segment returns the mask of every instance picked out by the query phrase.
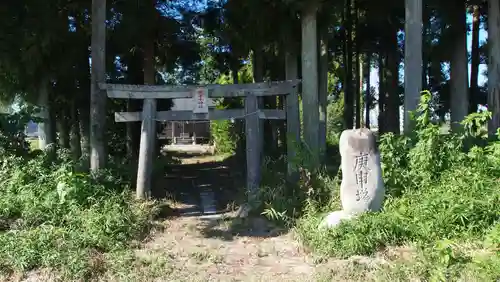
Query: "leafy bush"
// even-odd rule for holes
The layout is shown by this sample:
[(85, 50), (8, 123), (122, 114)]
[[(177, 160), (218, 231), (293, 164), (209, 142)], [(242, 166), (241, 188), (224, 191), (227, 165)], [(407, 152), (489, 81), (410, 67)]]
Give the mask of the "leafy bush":
[(67, 277), (89, 277), (98, 270), (100, 263), (94, 262), (101, 254), (126, 248), (134, 238), (138, 237), (147, 229), (153, 206), (136, 203), (127, 189), (126, 183), (117, 171), (108, 171), (94, 177), (73, 172), (73, 163), (66, 161), (48, 162), (46, 154), (42, 154), (30, 160), (12, 156), (0, 159), (0, 242), (0, 272), (24, 271), (39, 267), (53, 268), (62, 272)]
[[(232, 154), (236, 153), (237, 146), (242, 144), (245, 137), (238, 131), (243, 129), (243, 123), (241, 119), (237, 119), (233, 120), (216, 120), (210, 122), (210, 128), (212, 141), (215, 145), (215, 149), (217, 153), (222, 154)], [(217, 109), (240, 108), (242, 107), (242, 103), (241, 99), (225, 99), (217, 102)]]
[[(483, 267), (488, 268), (488, 273), (498, 273), (487, 278), (499, 278), (500, 264), (498, 260), (484, 260), (480, 263), (475, 259), (462, 259), (465, 255), (454, 254), (448, 243), (443, 247), (444, 242), (473, 242), (479, 248), (489, 249), (493, 253), (498, 251), (500, 236), (499, 230), (500, 222), (500, 193), (498, 182), (500, 175), (500, 141), (490, 142), (486, 147), (474, 146), (468, 150), (464, 148), (463, 141), (472, 136), (465, 133), (440, 135), (439, 126), (431, 123), (428, 114), (429, 93), (424, 93), (418, 110), (419, 114), (415, 119), (416, 127), (414, 136), (396, 136), (388, 133), (380, 138), (380, 147), (384, 180), (388, 194), (382, 211), (377, 213), (366, 213), (353, 220), (344, 222), (335, 228), (328, 230), (319, 230), (318, 225), (324, 217), (321, 208), (311, 207), (300, 221), (297, 229), (304, 243), (322, 255), (341, 257), (348, 257), (354, 255), (369, 255), (385, 247), (397, 245), (415, 244), (421, 249), (426, 268), (420, 269), (424, 276), (439, 280), (462, 275), (459, 269), (468, 269), (473, 272)], [(471, 122), (486, 121), (483, 115), (468, 117), (464, 123)], [(324, 201), (316, 205), (328, 205)], [(465, 124), (465, 129), (471, 129), (469, 125)]]
[(220, 154), (232, 154), (236, 151), (237, 137), (233, 133), (234, 124), (232, 124), (230, 120), (218, 120), (216, 121), (211, 121), (210, 123), (211, 133), (212, 139), (215, 145), (216, 152)]
[(343, 93), (337, 99), (327, 105), (327, 143), (337, 145), (344, 127), (343, 114), (344, 108), (344, 104)]
[(26, 141), (25, 130), (26, 126), (29, 121), (33, 119), (31, 113), (36, 111), (31, 107), (23, 107), (17, 112), (10, 114), (0, 114), (0, 155), (14, 155), (19, 156), (24, 155), (28, 153), (30, 149), (30, 144)]

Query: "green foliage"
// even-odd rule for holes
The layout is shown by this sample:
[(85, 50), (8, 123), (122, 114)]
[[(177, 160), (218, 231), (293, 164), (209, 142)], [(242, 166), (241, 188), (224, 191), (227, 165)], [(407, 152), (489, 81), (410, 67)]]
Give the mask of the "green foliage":
[[(338, 186), (338, 177), (330, 178), (326, 169), (316, 167), (317, 160), (315, 160), (311, 151), (304, 143), (295, 143), (293, 138), (288, 138), (287, 145), (292, 146), (296, 156), (292, 159), (287, 159), (284, 157), (277, 159), (266, 158), (263, 163), (262, 172), (262, 185), (259, 191), (259, 196), (256, 205), (256, 210), (261, 210), (263, 214), (269, 219), (288, 226), (294, 225), (296, 220), (304, 215), (304, 211), (318, 208), (318, 203), (324, 203), (329, 201), (333, 194), (331, 187)], [(296, 184), (287, 182), (286, 169), (287, 163), (296, 168), (299, 180)]]
[[(238, 142), (241, 141), (242, 136), (238, 130), (242, 129), (242, 126), (237, 126), (242, 124), (240, 120), (234, 119), (236, 120), (225, 120), (211, 121), (210, 124), (212, 141), (216, 144), (216, 152), (220, 154), (235, 154)], [(238, 74), (238, 81), (241, 83), (251, 83), (253, 80), (252, 68), (251, 64), (245, 64), (240, 70)], [(217, 109), (236, 108), (242, 108), (242, 103), (241, 99), (224, 99), (217, 102)], [(232, 74), (222, 74), (217, 78), (216, 83), (224, 85), (233, 83)]]
[(139, 237), (147, 228), (152, 213), (150, 205), (135, 203), (119, 170), (109, 170), (93, 177), (88, 175), (75, 173), (71, 162), (67, 161), (68, 157), (61, 155), (56, 163), (48, 160), (48, 156), (42, 153), (38, 157), (28, 160), (12, 156), (0, 160), (0, 214), (0, 270), (4, 272), (24, 271), (40, 267), (55, 268), (68, 278), (82, 278), (89, 279), (91, 275), (96, 275), (102, 265), (96, 265), (93, 259), (104, 253), (125, 249), (133, 239)]
[(344, 111), (344, 95), (342, 86), (341, 81), (344, 76), (344, 69), (339, 62), (341, 58), (337, 58), (337, 59), (333, 61), (331, 69), (328, 73), (328, 93), (330, 93), (330, 100), (327, 106), (327, 143), (331, 145), (337, 145), (341, 134), (344, 129), (344, 123), (343, 119)]
[[(464, 254), (457, 250), (456, 244), (473, 241), (477, 249), (484, 249), (488, 252), (498, 252), (500, 217), (498, 180), (500, 176), (500, 141), (494, 141), (483, 147), (475, 146), (467, 151), (462, 144), (465, 134), (440, 134), (438, 125), (431, 124), (429, 112), (430, 94), (424, 92), (414, 120), (416, 129), (412, 136), (396, 136), (388, 133), (380, 138), (380, 147), (384, 180), (386, 185), (387, 193), (383, 211), (376, 213), (366, 213), (353, 220), (341, 223), (338, 227), (327, 230), (319, 230), (318, 225), (323, 218), (324, 214), (319, 206), (332, 206), (328, 201), (318, 202), (306, 211), (306, 215), (299, 221), (298, 232), (306, 244), (320, 254), (328, 256), (347, 257), (354, 255), (369, 255), (385, 247), (398, 245), (415, 244), (421, 251), (421, 261), (418, 270), (423, 278), (440, 281), (462, 277), (466, 268), (471, 274), (485, 268), (486, 281), (493, 281), (500, 272), (500, 263), (498, 259), (480, 259), (476, 256)], [(471, 115), (462, 123), (467, 130), (474, 124), (481, 128), (487, 120), (484, 115)], [(339, 200), (334, 195), (334, 202)]]
[(33, 119), (31, 114), (35, 111), (30, 107), (23, 107), (18, 111), (14, 113), (8, 114), (0, 114), (0, 155), (10, 155), (21, 156), (29, 153), (30, 147), (26, 140), (25, 131), (26, 126), (29, 121)]
[(236, 146), (238, 137), (236, 135), (232, 134), (234, 125), (230, 120), (219, 120), (217, 121), (211, 121), (210, 124), (212, 139), (215, 145), (216, 152), (220, 154), (231, 154), (235, 153)]
[(340, 135), (344, 129), (343, 120), (344, 103), (343, 94), (341, 94), (338, 98), (328, 104), (327, 109), (327, 143), (337, 145), (340, 139)]

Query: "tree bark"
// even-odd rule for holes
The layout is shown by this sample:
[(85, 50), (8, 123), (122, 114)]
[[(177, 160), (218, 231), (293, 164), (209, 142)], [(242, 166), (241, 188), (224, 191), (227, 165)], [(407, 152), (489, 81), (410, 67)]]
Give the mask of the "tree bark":
[[(237, 137), (236, 150), (235, 148), (236, 154), (235, 152), (236, 158), (236, 162), (240, 163), (245, 162), (246, 154), (246, 138), (244, 135), (246, 125), (245, 124), (245, 119), (236, 119), (234, 125), (234, 131), (237, 136), (243, 136), (238, 138)], [(239, 67), (238, 63), (234, 63), (231, 67), (231, 72), (233, 80), (233, 84), (239, 84)], [(224, 98), (224, 101), (232, 101), (228, 103), (231, 103), (234, 101), (234, 98)]]
[(67, 109), (64, 109), (60, 112), (62, 113), (58, 120), (57, 121), (59, 136), (59, 146), (62, 148), (69, 149), (70, 147), (70, 129), (68, 120), (69, 112)]
[(50, 80), (47, 78), (42, 78), (40, 86), (39, 94), (38, 103), (40, 110), (39, 116), (43, 121), (39, 123), (38, 128), (39, 149), (45, 150), (49, 144), (55, 144), (55, 139), (52, 133), (53, 131), (52, 125), (53, 125), (52, 117), (50, 113), (51, 109), (50, 108)]
[(90, 76), (89, 53), (89, 48), (90, 42), (86, 41), (82, 46), (81, 55), (79, 58), (79, 88), (78, 97), (76, 97), (79, 124), (81, 147), (81, 154), (83, 158), (82, 170), (87, 171), (90, 167), (90, 112), (91, 80)]
[(361, 51), (357, 57), (357, 63), (358, 67), (357, 69), (358, 75), (358, 79), (357, 86), (359, 95), (358, 96), (357, 101), (358, 99), (359, 113), (357, 114), (359, 117), (359, 126), (360, 128), (365, 126), (364, 121), (364, 106), (365, 97), (363, 96), (364, 92), (364, 70), (365, 72), (363, 58)]
[[(143, 60), (143, 54), (137, 50), (130, 56), (128, 64), (127, 73), (127, 81), (131, 84), (141, 85), (144, 84)], [(141, 125), (139, 122), (126, 122), (127, 138), (127, 154), (131, 159), (133, 164), (138, 159)], [(140, 100), (134, 99), (129, 99), (127, 102), (127, 111), (132, 112), (141, 111), (142, 109), (140, 102)]]
[[(299, 55), (298, 50), (295, 46), (293, 41), (290, 35), (285, 41), (284, 63), (285, 71), (285, 80), (295, 80), (299, 78)], [(288, 136), (288, 125), (285, 120), (285, 127), (283, 133), (284, 136), (283, 141), (283, 146), (285, 151), (288, 151), (288, 139), (291, 138), (295, 141), (295, 137)], [(300, 115), (300, 111), (296, 113), (296, 121), (301, 127)], [(288, 103), (285, 97), (284, 105), (284, 109), (288, 109)], [(300, 128), (297, 132), (299, 132), (299, 141), (301, 136)]]
[(378, 131), (379, 135), (385, 133), (385, 117), (386, 89), (385, 85), (386, 83), (385, 70), (385, 66), (384, 62), (385, 56), (383, 51), (379, 51), (378, 58), (378, 70), (379, 78), (378, 101), (378, 108), (379, 112), (378, 117)]
[(238, 84), (239, 82), (239, 75), (238, 70), (237, 68), (233, 68), (231, 71), (233, 79), (233, 84)]
[[(140, 123), (134, 122), (126, 122), (126, 129), (127, 141), (126, 145), (127, 149), (127, 156), (132, 160), (137, 160), (138, 156), (140, 139)], [(136, 112), (142, 110), (139, 104), (138, 105), (136, 100), (131, 99), (127, 101), (127, 112)]]
[(359, 11), (357, 7), (357, 0), (354, 2), (356, 6), (353, 13), (354, 15), (354, 21), (353, 26), (354, 32), (355, 54), (355, 60), (353, 72), (354, 72), (355, 102), (355, 122), (356, 128), (361, 128), (361, 111), (362, 113), (361, 106), (361, 90), (362, 84), (361, 79), (362, 79), (361, 75), (360, 62), (360, 40), (358, 34), (358, 21)]
[(391, 33), (388, 39), (389, 47), (387, 59), (386, 76), (387, 95), (385, 111), (385, 115), (386, 125), (387, 131), (392, 133), (399, 134), (400, 132), (400, 108), (399, 85), (399, 57), (397, 37), (397, 32), (393, 26)]
[(423, 7), (423, 22), (422, 45), (422, 82), (421, 89), (423, 90), (429, 88), (428, 83), (428, 77), (429, 57), (429, 48), (430, 50), (429, 42), (430, 28), (431, 22), (430, 13), (426, 7)]
[(495, 136), (497, 130), (500, 126), (500, 5), (498, 0), (489, 0), (488, 3), (488, 45), (489, 49), (488, 60), (488, 108), (492, 113), (492, 118), (489, 122), (488, 127), (488, 132), (491, 137)]
[(105, 150), (105, 142), (104, 138), (106, 118), (106, 102), (107, 96), (99, 88), (98, 84), (106, 82), (105, 71), (106, 24), (106, 0), (92, 0), (92, 22), (91, 55), (92, 60), (91, 69), (91, 94), (90, 101), (91, 105), (90, 114), (90, 122), (91, 126), (90, 141), (91, 152), (90, 161), (90, 167), (93, 172), (97, 171), (105, 167), (107, 158)]
[(81, 146), (81, 141), (79, 127), (79, 122), (77, 109), (76, 100), (72, 101), (71, 105), (70, 118), (71, 122), (70, 123), (70, 147), (72, 154), (73, 159), (75, 162), (80, 159), (81, 155), (82, 155)]
[[(82, 156), (83, 156), (89, 160), (90, 154), (90, 115), (89, 117), (90, 107), (88, 102), (81, 105), (80, 105), (78, 113), (80, 129), (81, 143)], [(88, 92), (84, 93), (84, 94), (88, 95)]]
[(366, 67), (365, 71), (366, 79), (366, 84), (365, 105), (365, 126), (370, 129), (370, 111), (372, 102), (371, 87), (371, 64), (372, 56), (371, 52), (368, 52), (366, 57), (366, 61), (365, 65)]
[(344, 35), (345, 39), (344, 52), (344, 68), (345, 72), (344, 91), (344, 124), (346, 129), (352, 129), (354, 120), (354, 99), (352, 75), (352, 29), (351, 0), (345, 0), (344, 23)]
[(467, 32), (465, 6), (462, 2), (459, 6), (453, 8), (454, 18), (454, 26), (452, 26), (455, 42), (453, 45), (452, 58), (450, 63), (451, 93), (451, 126), (452, 130), (456, 131), (460, 129), (460, 122), (464, 119), (468, 111), (468, 68), (467, 45)]
[[(150, 198), (152, 186), (153, 161), (155, 157), (156, 139), (156, 122), (155, 117), (157, 109), (157, 103), (156, 99), (144, 99), (142, 112), (144, 117), (142, 122), (140, 142), (138, 168), (136, 192), (136, 197), (140, 199)], [(145, 36), (143, 44), (144, 50), (144, 85), (154, 85), (156, 74), (154, 62), (154, 39), (150, 30), (148, 30), (147, 36)]]
[(480, 61), (479, 46), (480, 17), (479, 5), (473, 5), (472, 26), (471, 62), (471, 75), (470, 80), (469, 103), (469, 108), (468, 112), (473, 113), (477, 111), (478, 102), (477, 97), (479, 88), (478, 87), (479, 65)]
[(254, 83), (263, 82), (264, 80), (264, 60), (263, 56), (264, 56), (263, 52), (264, 51), (259, 48), (255, 48), (253, 51), (252, 62), (253, 79)]
[[(288, 159), (287, 165), (288, 177), (290, 183), (295, 183), (299, 178), (297, 171), (297, 166), (294, 164), (292, 159), (297, 155), (296, 147), (289, 144), (290, 141), (296, 142), (300, 142), (301, 135), (300, 122), (300, 113), (298, 109), (299, 105), (298, 97), (294, 97), (290, 98), (287, 97), (286, 104), (287, 114), (287, 136), (285, 145), (286, 147)], [(286, 80), (294, 80), (298, 78), (298, 57), (293, 47), (288, 47), (285, 54), (285, 74)], [(291, 130), (288, 126), (294, 126), (289, 124), (288, 125), (288, 120), (290, 120), (299, 127), (298, 130)], [(292, 113), (291, 108), (296, 109)], [(295, 95), (299, 95), (296, 92)], [(293, 145), (299, 145), (298, 143)], [(294, 46), (290, 44), (289, 46)]]
[[(262, 156), (265, 154), (264, 150), (268, 151), (270, 154), (274, 149), (273, 143), (275, 142), (273, 129), (269, 121), (259, 120), (261, 130), (257, 132), (260, 132), (259, 141), (262, 146), (259, 150)], [(262, 48), (253, 48), (252, 61), (253, 82), (255, 83), (264, 82), (264, 54)], [(260, 109), (263, 109), (265, 104), (269, 102), (270, 99), (266, 99), (265, 97), (258, 97), (258, 105)], [(266, 133), (264, 136), (264, 131)]]
[(319, 57), (318, 70), (319, 98), (318, 96), (319, 104), (319, 136), (318, 138), (320, 154), (320, 159), (324, 162), (326, 158), (327, 143), (326, 136), (327, 131), (326, 127), (327, 121), (327, 108), (328, 86), (328, 66), (329, 62), (328, 53), (328, 25), (324, 25), (320, 28), (319, 35)]
[[(405, 38), (404, 75), (404, 129), (406, 133), (411, 132), (412, 128), (410, 117), (410, 112), (416, 110), (420, 99), (420, 92), (422, 88), (422, 81), (420, 78), (422, 77), (422, 0), (405, 0)], [(419, 79), (412, 79), (417, 76)], [(398, 110), (398, 118), (399, 116), (399, 108)]]
[(319, 141), (318, 143), (319, 121), (318, 78), (318, 65), (317, 32), (317, 4), (314, 2), (309, 4), (303, 12), (302, 21), (302, 94), (303, 110), (304, 132), (304, 139), (310, 151), (315, 166), (319, 164)]

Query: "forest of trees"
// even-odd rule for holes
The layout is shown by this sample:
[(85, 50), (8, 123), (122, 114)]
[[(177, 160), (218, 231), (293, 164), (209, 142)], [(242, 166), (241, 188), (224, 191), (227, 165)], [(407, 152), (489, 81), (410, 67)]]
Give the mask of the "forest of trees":
[[(214, 83), (230, 72), (234, 83), (241, 82), (237, 74), (243, 67), (251, 67), (251, 81), (282, 80), (287, 78), (287, 68), (299, 68), (297, 74), (302, 80), (302, 101), (304, 105), (304, 136), (306, 143), (320, 151), (326, 147), (326, 104), (343, 103), (343, 112), (337, 112), (333, 119), (343, 118), (343, 128), (370, 126), (370, 117), (363, 108), (378, 108), (378, 132), (400, 132), (400, 105), (411, 111), (416, 109), (420, 90), (429, 90), (434, 94), (435, 113), (443, 122), (446, 114), (451, 112), (451, 123), (459, 122), (467, 113), (475, 112), (478, 104), (488, 104), (490, 109), (497, 107), (495, 82), (478, 87), (479, 64), (489, 63), (488, 80), (495, 79), (496, 56), (489, 62), (486, 42), (479, 42), (480, 25), (493, 34), (487, 23), (496, 23), (494, 13), (488, 17), (488, 4), (484, 1), (458, 1), (451, 6), (440, 2), (419, 1), (389, 1), (383, 5), (362, 0), (340, 1), (208, 1), (206, 5), (188, 1), (93, 1), (92, 5), (87, 1), (16, 2), (3, 4), (1, 25), (5, 31), (2, 36), (2, 57), (0, 61), (2, 98), (6, 103), (20, 96), (27, 102), (41, 107), (41, 148), (55, 141), (56, 136), (63, 147), (70, 147), (76, 155), (92, 151), (91, 166), (95, 169), (104, 165), (108, 143), (106, 131), (116, 127), (109, 120), (113, 110), (138, 111), (143, 106), (132, 100), (125, 105), (112, 101), (106, 102), (105, 95), (89, 81), (134, 84), (199, 84)], [(127, 124), (127, 153), (132, 156), (138, 153), (138, 124)], [(370, 81), (371, 69), (379, 69), (379, 85)], [(467, 32), (472, 33), (472, 52), (467, 53)], [(466, 13), (473, 13), (473, 24), (466, 26)], [(494, 110), (490, 132), (496, 132), (496, 115)], [(496, 37), (491, 35), (488, 47), (495, 49)], [(401, 83), (400, 76), (405, 74), (410, 78)], [(471, 78), (467, 74), (468, 61), (471, 65)]]
[[(263, 281), (276, 279), (283, 270), (295, 281), (314, 281), (311, 272), (326, 270), (328, 275), (316, 281), (410, 281), (493, 281), (500, 281), (500, 209), (500, 142), (495, 134), (500, 125), (500, 1), (460, 0), (453, 1), (387, 0), (380, 2), (364, 0), (155, 0), (45, 0), (4, 0), (0, 6), (0, 225), (0, 280), (12, 281), (24, 275), (31, 275), (32, 281), (42, 281), (43, 270), (66, 281), (209, 281), (240, 281), (241, 276), (263, 274)], [(241, 121), (211, 121), (212, 138), (217, 144), (217, 150), (233, 154), (204, 172), (231, 182), (226, 185), (198, 183), (175, 154), (156, 152), (152, 174), (158, 176), (153, 186), (201, 195), (201, 187), (224, 188), (237, 195), (227, 210), (249, 203), (252, 209), (249, 217), (220, 218), (228, 233), (213, 227), (209, 218), (178, 216), (177, 201), (166, 192), (152, 199), (132, 195), (142, 136), (140, 122), (116, 123), (114, 112), (141, 112), (144, 108), (171, 109), (170, 100), (109, 99), (98, 84), (175, 85), (239, 84), (299, 79), (302, 143), (286, 137), (285, 123), (277, 120), (263, 121), (264, 141), (261, 184), (251, 198), (239, 183), (244, 166), (245, 135)], [(385, 201), (381, 211), (363, 214), (328, 231), (317, 228), (326, 214), (341, 207), (338, 140), (342, 130), (366, 127), (376, 130), (385, 190)], [(39, 123), (38, 149), (30, 148), (24, 129), (29, 121)], [(217, 108), (242, 107), (242, 99), (217, 99)], [(286, 182), (285, 162), (298, 169), (300, 181)], [(309, 262), (295, 244), (296, 237), (284, 233), (292, 229), (313, 257)], [(266, 108), (283, 107), (285, 100), (265, 97), (260, 100)], [(256, 225), (264, 225), (270, 237), (249, 235)], [(294, 160), (284, 158), (288, 142), (293, 151)], [(477, 113), (478, 105), (487, 105), (488, 111)], [(293, 271), (309, 271), (304, 279)], [(282, 266), (282, 259), (290, 259), (294, 264)], [(183, 185), (170, 184), (173, 177)]]

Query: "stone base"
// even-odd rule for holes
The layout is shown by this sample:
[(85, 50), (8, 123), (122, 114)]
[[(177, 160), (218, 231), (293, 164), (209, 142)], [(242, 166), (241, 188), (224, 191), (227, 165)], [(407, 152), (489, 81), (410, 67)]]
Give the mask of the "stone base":
[(340, 224), (341, 221), (345, 220), (349, 220), (355, 217), (355, 214), (347, 213), (345, 211), (339, 210), (341, 211), (336, 211), (332, 212), (326, 216), (324, 220), (320, 223), (319, 228), (333, 228)]

